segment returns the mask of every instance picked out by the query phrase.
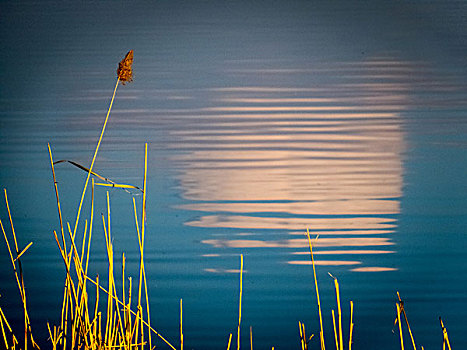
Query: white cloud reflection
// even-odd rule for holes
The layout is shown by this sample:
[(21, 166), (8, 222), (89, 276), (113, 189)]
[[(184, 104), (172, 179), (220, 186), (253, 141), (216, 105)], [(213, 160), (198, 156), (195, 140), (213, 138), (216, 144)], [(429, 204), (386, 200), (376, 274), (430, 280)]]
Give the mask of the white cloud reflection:
[[(316, 256), (332, 255), (339, 258), (331, 260), (318, 259), (318, 265), (358, 265), (363, 263), (362, 257), (373, 254), (390, 254), (394, 251), (378, 249), (394, 245), (390, 235), (397, 227), (396, 215), (401, 211), (399, 199), (402, 195), (403, 171), (401, 156), (405, 149), (402, 124), (400, 113), (413, 103), (407, 93), (410, 83), (406, 76), (412, 68), (391, 58), (380, 60), (339, 65), (341, 81), (307, 88), (283, 86), (243, 86), (209, 89), (210, 104), (181, 112), (178, 116), (187, 122), (185, 127), (172, 131), (172, 148), (181, 150), (172, 159), (180, 169), (179, 183), (183, 197), (188, 203), (181, 205), (180, 209), (198, 212), (200, 216), (188, 221), (185, 225), (229, 233), (217, 239), (206, 239), (201, 242), (211, 246), (221, 253), (227, 249), (287, 249), (290, 254), (289, 264), (299, 265), (308, 264), (308, 243), (305, 238), (296, 236), (304, 233), (307, 228), (322, 235), (316, 243)], [(387, 271), (393, 268), (364, 266), (351, 271)], [(298, 73), (280, 69), (268, 73), (283, 76)], [(239, 232), (248, 233), (248, 239), (233, 239)], [(305, 71), (300, 74), (313, 74), (314, 70)], [(248, 74), (261, 74), (254, 70)]]

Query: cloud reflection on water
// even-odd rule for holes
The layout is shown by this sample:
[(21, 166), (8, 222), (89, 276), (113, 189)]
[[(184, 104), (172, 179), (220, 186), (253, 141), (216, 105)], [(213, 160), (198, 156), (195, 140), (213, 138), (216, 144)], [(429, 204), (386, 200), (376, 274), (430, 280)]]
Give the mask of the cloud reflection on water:
[[(172, 158), (180, 168), (180, 189), (187, 204), (181, 205), (180, 209), (201, 212), (201, 216), (188, 221), (185, 225), (230, 233), (216, 239), (206, 239), (201, 242), (217, 249), (250, 249), (254, 248), (287, 249), (290, 253), (289, 264), (308, 264), (309, 258), (305, 255), (309, 244), (305, 238), (291, 238), (304, 233), (307, 228), (322, 235), (315, 245), (319, 265), (357, 265), (363, 263), (365, 255), (394, 253), (378, 248), (394, 245), (390, 235), (397, 227), (396, 215), (401, 211), (399, 199), (402, 195), (403, 172), (401, 156), (405, 148), (400, 113), (411, 105), (405, 73), (410, 73), (410, 67), (390, 58), (338, 65), (338, 73), (343, 75), (337, 81), (308, 88), (284, 86), (239, 86), (209, 89), (210, 99), (207, 105), (183, 112), (179, 110), (173, 113), (189, 123), (184, 129), (173, 130), (172, 148), (184, 150)], [(234, 74), (249, 74), (261, 80), (263, 69), (238, 72), (233, 69)], [(392, 267), (363, 267), (352, 271), (390, 271)], [(286, 70), (268, 70), (268, 76), (297, 74)], [(235, 238), (239, 230), (248, 234), (248, 239)], [(316, 70), (299, 72), (312, 77)], [(340, 258), (331, 260), (325, 258), (327, 254)]]

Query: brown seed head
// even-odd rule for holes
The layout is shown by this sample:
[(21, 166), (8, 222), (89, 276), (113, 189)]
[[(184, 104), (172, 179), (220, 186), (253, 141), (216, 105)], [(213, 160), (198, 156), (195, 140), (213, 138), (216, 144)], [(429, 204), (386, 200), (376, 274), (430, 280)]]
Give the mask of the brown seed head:
[(133, 50), (130, 50), (119, 64), (118, 66), (117, 73), (119, 79), (122, 83), (124, 86), (126, 82), (131, 82), (133, 74), (132, 70), (133, 56)]

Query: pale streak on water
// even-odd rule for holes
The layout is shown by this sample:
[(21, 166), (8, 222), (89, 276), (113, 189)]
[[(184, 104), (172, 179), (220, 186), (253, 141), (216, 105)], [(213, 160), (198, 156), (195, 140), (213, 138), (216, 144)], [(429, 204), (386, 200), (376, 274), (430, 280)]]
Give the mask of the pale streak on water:
[[(358, 266), (364, 254), (389, 254), (387, 247), (395, 244), (390, 237), (397, 225), (394, 215), (400, 214), (400, 198), (402, 194), (403, 169), (401, 156), (405, 148), (400, 114), (410, 102), (410, 97), (404, 94), (404, 81), (399, 72), (410, 73), (410, 66), (391, 57), (386, 57), (328, 67), (338, 69), (343, 76), (358, 73), (355, 78), (364, 83), (349, 85), (338, 83), (319, 90), (289, 87), (235, 87), (213, 91), (211, 99), (213, 106), (189, 111), (175, 111), (174, 115), (190, 123), (190, 117), (196, 115), (196, 122), (171, 133), (174, 146), (193, 149), (171, 158), (180, 168), (180, 189), (183, 196), (191, 204), (180, 205), (180, 209), (199, 211), (201, 216), (184, 224), (204, 228), (230, 228), (235, 230), (229, 237), (206, 239), (201, 242), (213, 246), (221, 255), (224, 248), (285, 248), (290, 255), (287, 263), (300, 265), (309, 263), (309, 257), (301, 255), (308, 250), (308, 242), (304, 234), (307, 228), (320, 237), (315, 243), (318, 265), (347, 265), (354, 271), (389, 271), (397, 268), (386, 266)], [(267, 70), (267, 74), (297, 73), (309, 76), (320, 70), (320, 66), (309, 70)], [(386, 78), (387, 83), (367, 84), (366, 79)], [(264, 70), (247, 70), (248, 74), (260, 77)], [(327, 254), (335, 255), (343, 251), (338, 260), (328, 258)], [(206, 271), (216, 271), (214, 261)], [(268, 233), (275, 233), (272, 240)]]

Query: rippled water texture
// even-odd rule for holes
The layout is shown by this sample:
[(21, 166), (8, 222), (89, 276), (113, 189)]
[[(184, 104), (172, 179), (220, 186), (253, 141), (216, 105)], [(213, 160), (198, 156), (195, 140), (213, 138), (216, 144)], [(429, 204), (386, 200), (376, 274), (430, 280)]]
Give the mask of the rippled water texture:
[[(466, 256), (467, 198), (467, 67), (466, 6), (463, 2), (307, 1), (269, 2), (194, 2), (160, 1), (151, 4), (144, 2), (102, 2), (89, 4), (45, 2), (2, 3), (0, 75), (0, 184), (7, 189), (21, 248), (34, 241), (22, 260), (36, 340), (44, 344), (48, 336), (45, 322), (59, 322), (64, 271), (52, 232), (58, 225), (47, 147), (49, 141), (56, 160), (67, 159), (89, 167), (115, 82), (117, 63), (129, 49), (134, 49), (134, 81), (119, 88), (94, 171), (117, 182), (142, 186), (145, 141), (149, 143), (146, 261), (154, 328), (178, 345), (178, 304), (183, 297), (185, 348), (225, 349), (229, 333), (237, 334), (238, 310), (239, 255), (244, 254), (242, 347), (249, 346), (249, 325), (253, 328), (254, 349), (299, 349), (298, 321), (303, 321), (314, 336), (310, 346), (318, 348), (319, 324), (306, 229), (315, 239), (314, 255), (321, 293), (327, 347), (333, 347), (331, 308), (336, 310), (333, 281), (328, 272), (340, 280), (346, 338), (348, 334), (349, 300), (354, 300), (354, 349), (400, 349), (399, 339), (393, 332), (396, 292), (400, 290), (417, 343), (428, 349), (443, 346), (438, 316), (442, 315), (454, 349), (466, 348), (467, 270)], [(132, 198), (141, 206), (141, 192), (110, 189), (113, 239), (117, 266), (126, 253), (128, 275), (137, 275), (139, 254), (133, 219)], [(65, 219), (73, 225), (85, 173), (65, 162), (55, 166)], [(5, 246), (0, 244), (0, 305), (12, 323), (21, 329), (21, 308)], [(102, 229), (94, 225), (91, 274), (105, 274), (107, 259)], [(106, 211), (106, 189), (96, 189), (96, 215)], [(7, 211), (1, 206), (1, 219), (9, 233)], [(88, 194), (83, 211), (86, 218), (90, 210)]]

